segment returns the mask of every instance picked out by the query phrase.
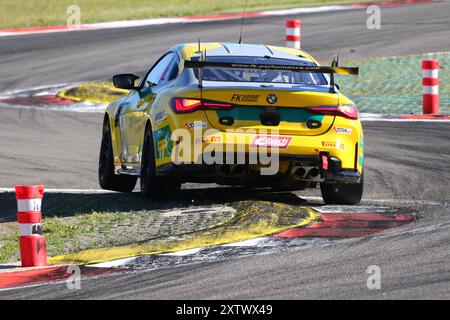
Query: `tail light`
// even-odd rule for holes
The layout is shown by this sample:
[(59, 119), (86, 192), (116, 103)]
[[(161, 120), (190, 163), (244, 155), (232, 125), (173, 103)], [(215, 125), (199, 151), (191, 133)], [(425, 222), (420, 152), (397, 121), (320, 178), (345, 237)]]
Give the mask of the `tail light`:
[(340, 105), (332, 106), (325, 106), (313, 107), (309, 108), (309, 110), (315, 113), (324, 114), (330, 115), (341, 116), (351, 119), (358, 119), (358, 113), (357, 108), (355, 104), (338, 104)]
[(185, 112), (189, 112), (199, 108), (203, 105), (201, 100), (194, 99), (180, 98), (176, 98), (175, 97), (174, 102), (175, 111), (180, 113)]
[(232, 107), (232, 104), (213, 101), (207, 101), (198, 99), (184, 98), (172, 98), (172, 107), (176, 113), (184, 113), (191, 112), (203, 109), (227, 109)]

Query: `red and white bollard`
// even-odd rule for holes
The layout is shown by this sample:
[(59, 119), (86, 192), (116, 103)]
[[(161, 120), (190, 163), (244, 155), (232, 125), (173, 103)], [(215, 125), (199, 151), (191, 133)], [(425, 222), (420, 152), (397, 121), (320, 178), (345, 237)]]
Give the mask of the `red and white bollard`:
[(301, 35), (300, 31), (301, 25), (301, 20), (286, 20), (286, 46), (292, 48), (300, 49), (301, 43)]
[(422, 63), (422, 69), (423, 77), (422, 81), (423, 87), (423, 114), (439, 114), (439, 81), (438, 76), (439, 62), (436, 60), (423, 60)]
[(47, 255), (45, 238), (42, 231), (42, 220), (41, 205), (44, 192), (44, 186), (37, 185), (39, 186), (17, 186), (15, 187), (18, 210), (18, 220), (20, 231), (20, 247), (22, 267), (43, 266), (47, 266)]

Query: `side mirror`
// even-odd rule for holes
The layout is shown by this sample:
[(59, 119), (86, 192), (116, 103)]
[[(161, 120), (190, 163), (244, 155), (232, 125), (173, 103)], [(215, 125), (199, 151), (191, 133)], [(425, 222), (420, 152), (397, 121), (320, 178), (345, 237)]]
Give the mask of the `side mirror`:
[(124, 89), (129, 90), (135, 90), (139, 88), (135, 86), (135, 80), (139, 79), (139, 76), (137, 76), (133, 74), (121, 74), (113, 76), (113, 83), (116, 88)]

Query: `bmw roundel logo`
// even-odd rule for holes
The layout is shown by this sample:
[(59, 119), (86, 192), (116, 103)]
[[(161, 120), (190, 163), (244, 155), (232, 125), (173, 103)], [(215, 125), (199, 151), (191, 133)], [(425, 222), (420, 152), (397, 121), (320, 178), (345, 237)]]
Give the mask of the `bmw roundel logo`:
[(271, 104), (273, 104), (277, 102), (277, 96), (274, 94), (269, 94), (267, 97), (267, 102)]

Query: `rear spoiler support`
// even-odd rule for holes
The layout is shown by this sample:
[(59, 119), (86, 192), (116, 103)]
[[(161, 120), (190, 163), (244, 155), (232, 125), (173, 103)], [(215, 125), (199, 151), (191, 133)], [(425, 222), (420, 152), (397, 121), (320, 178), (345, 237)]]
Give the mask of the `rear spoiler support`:
[[(204, 67), (200, 68), (199, 67), (198, 86), (200, 89), (203, 88), (202, 82), (203, 80), (203, 68)], [(206, 62), (206, 50), (202, 50), (200, 54), (200, 57), (199, 62), (203, 62), (202, 63)], [(186, 63), (185, 66), (186, 68)]]
[[(330, 93), (337, 93), (335, 89), (335, 86), (334, 75), (332, 72), (330, 75)], [(339, 55), (336, 55), (332, 57), (331, 67), (338, 67), (339, 65)]]

